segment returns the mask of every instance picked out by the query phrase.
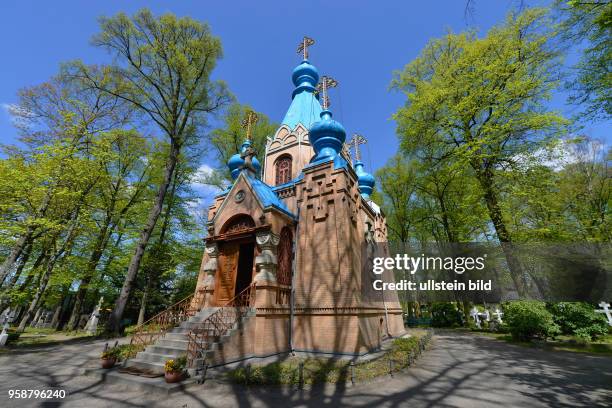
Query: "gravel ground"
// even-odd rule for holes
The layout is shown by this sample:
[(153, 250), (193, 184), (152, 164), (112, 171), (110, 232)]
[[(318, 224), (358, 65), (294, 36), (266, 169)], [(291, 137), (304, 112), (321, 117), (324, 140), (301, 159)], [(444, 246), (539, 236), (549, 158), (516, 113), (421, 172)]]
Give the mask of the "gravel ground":
[[(85, 369), (98, 367), (98, 355), (105, 341), (83, 341), (0, 354), (0, 407), (44, 406), (79, 407), (265, 407), (313, 406), (317, 408), (351, 406), (412, 407), (581, 407), (612, 406), (612, 358), (579, 353), (546, 351), (512, 345), (488, 337), (467, 333), (440, 332), (434, 336), (433, 345), (409, 371), (354, 386), (343, 384), (329, 384), (301, 390), (285, 387), (247, 387), (210, 381), (177, 394), (162, 396), (117, 384), (105, 384), (96, 376), (82, 375)], [(56, 386), (67, 391), (68, 396), (63, 401), (43, 403), (39, 400), (9, 400), (8, 389), (42, 389)]]

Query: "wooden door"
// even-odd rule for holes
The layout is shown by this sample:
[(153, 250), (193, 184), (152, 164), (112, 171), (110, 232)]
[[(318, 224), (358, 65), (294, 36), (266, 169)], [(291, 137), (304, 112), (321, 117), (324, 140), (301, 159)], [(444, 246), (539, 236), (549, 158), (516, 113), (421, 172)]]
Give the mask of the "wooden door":
[(236, 243), (223, 243), (220, 248), (219, 265), (219, 271), (215, 290), (216, 300), (216, 304), (220, 306), (225, 304), (234, 297), (235, 285), (239, 251), (240, 246)]

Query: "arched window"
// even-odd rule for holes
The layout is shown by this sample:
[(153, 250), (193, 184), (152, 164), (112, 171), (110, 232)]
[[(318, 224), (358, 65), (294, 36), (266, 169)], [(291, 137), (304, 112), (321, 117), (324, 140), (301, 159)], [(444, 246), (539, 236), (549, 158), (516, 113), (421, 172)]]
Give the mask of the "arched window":
[(291, 286), (293, 253), (292, 249), (293, 245), (293, 235), (291, 229), (288, 227), (283, 227), (280, 234), (278, 249), (278, 256), (277, 283), (284, 285)]
[(291, 180), (292, 160), (291, 155), (284, 155), (276, 160), (275, 165), (275, 185), (285, 184)]

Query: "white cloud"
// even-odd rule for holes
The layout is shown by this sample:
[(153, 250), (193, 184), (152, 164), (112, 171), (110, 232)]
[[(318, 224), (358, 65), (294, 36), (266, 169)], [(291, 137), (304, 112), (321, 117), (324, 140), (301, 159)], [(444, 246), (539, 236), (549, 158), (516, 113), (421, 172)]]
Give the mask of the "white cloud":
[(30, 118), (34, 116), (34, 114), (29, 111), (21, 106), (17, 104), (11, 103), (2, 103), (1, 106), (9, 115), (24, 118)]
[[(540, 164), (551, 168), (556, 171), (561, 170), (568, 165), (586, 161), (597, 160), (602, 158), (598, 157), (608, 149), (607, 145), (598, 140), (593, 140), (587, 143), (576, 143), (570, 140), (562, 140), (551, 148), (540, 148), (529, 155), (530, 159), (536, 159)], [(526, 155), (520, 155), (515, 157), (516, 163), (520, 166), (524, 166), (533, 161), (527, 159)]]
[(197, 170), (191, 180), (191, 187), (196, 194), (198, 196), (188, 204), (189, 208), (189, 212), (193, 215), (199, 216), (207, 211), (207, 208), (211, 203), (215, 196), (222, 191), (220, 188), (206, 183), (206, 179), (214, 172), (213, 168), (206, 164), (202, 164)]

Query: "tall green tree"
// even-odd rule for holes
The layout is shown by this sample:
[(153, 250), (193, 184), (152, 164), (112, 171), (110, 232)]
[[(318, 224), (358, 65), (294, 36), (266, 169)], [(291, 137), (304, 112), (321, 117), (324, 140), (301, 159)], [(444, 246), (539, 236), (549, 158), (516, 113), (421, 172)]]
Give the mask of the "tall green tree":
[(573, 91), (569, 99), (569, 103), (586, 108), (581, 110), (581, 117), (589, 119), (609, 119), (612, 115), (612, 45), (612, 2), (605, 0), (582, 1), (578, 0), (555, 0), (554, 7), (561, 19), (560, 27), (561, 37), (570, 47), (576, 47), (584, 41), (586, 43), (579, 61), (575, 67), (567, 86)]
[(138, 12), (131, 18), (122, 13), (112, 17), (100, 19), (101, 32), (93, 38), (93, 45), (106, 49), (114, 56), (116, 64), (102, 67), (91, 67), (77, 62), (69, 68), (73, 75), (96, 89), (117, 97), (131, 104), (156, 125), (166, 138), (169, 145), (163, 178), (130, 262), (123, 286), (107, 325), (109, 332), (119, 332), (121, 320), (138, 272), (142, 258), (158, 219), (177, 164), (189, 138), (194, 138), (207, 122), (208, 116), (221, 108), (228, 101), (229, 96), (222, 82), (210, 80), (210, 76), (222, 52), (220, 39), (212, 35), (207, 25), (187, 17), (179, 18), (172, 14), (165, 14), (156, 19), (150, 11), (145, 9)]
[(478, 38), (475, 32), (448, 34), (442, 38), (431, 41), (418, 57), (397, 74), (392, 84), (394, 88), (405, 93), (408, 102), (393, 115), (398, 125), (402, 150), (407, 154), (418, 156), (423, 150), (436, 152), (435, 160), (451, 162), (455, 166), (469, 166), (479, 184), (492, 224), (501, 243), (517, 290), (523, 294), (523, 272), (519, 261), (511, 246), (512, 240), (500, 203), (498, 173), (522, 160), (526, 159), (560, 133), (565, 120), (556, 113), (547, 110), (545, 103), (553, 89), (557, 86), (559, 54), (550, 44), (554, 33), (548, 28), (545, 9), (529, 9), (522, 13), (509, 15), (504, 24), (494, 27), (482, 38)]

